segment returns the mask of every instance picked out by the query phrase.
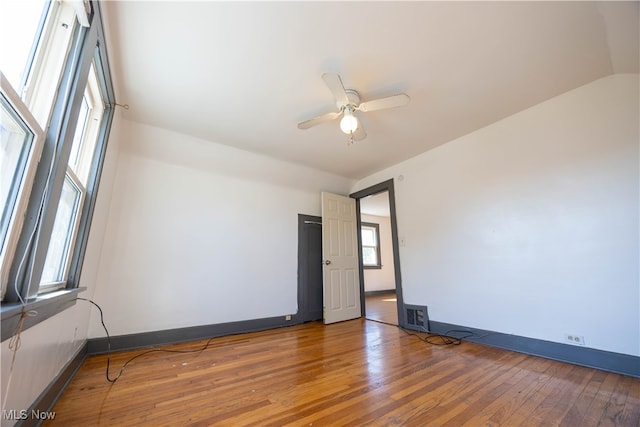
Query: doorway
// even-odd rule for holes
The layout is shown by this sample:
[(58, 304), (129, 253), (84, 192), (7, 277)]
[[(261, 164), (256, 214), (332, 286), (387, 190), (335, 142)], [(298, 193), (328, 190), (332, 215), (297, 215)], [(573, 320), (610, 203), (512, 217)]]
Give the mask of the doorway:
[(364, 296), (365, 308), (364, 312), (367, 319), (397, 325), (398, 321), (397, 301), (392, 244), (389, 199), (387, 190), (379, 193), (361, 198), (360, 203), (361, 237)]
[[(378, 296), (388, 314), (384, 317), (396, 315), (394, 324), (401, 326), (407, 324), (403, 308), (403, 299), (401, 281), (399, 253), (399, 244), (395, 203), (394, 181), (391, 179), (380, 183), (351, 194), (350, 197), (356, 199), (356, 204), (359, 234), (359, 243), (362, 248), (362, 232), (363, 212), (365, 218), (369, 218), (368, 214), (377, 213), (381, 216), (386, 216), (388, 223), (387, 253), (386, 262), (388, 269), (384, 280), (375, 285), (365, 283), (367, 276), (371, 279), (372, 274), (365, 274), (370, 269), (365, 269), (362, 261), (360, 267), (360, 279), (362, 315), (366, 317), (370, 316), (374, 320), (378, 320), (373, 317), (376, 310), (374, 297)], [(385, 259), (384, 250), (381, 246), (381, 265), (385, 268)], [(374, 209), (369, 207), (369, 205), (378, 206)]]
[[(303, 322), (322, 320), (323, 314), (322, 244), (322, 217), (298, 214), (298, 310), (296, 321)], [(390, 251), (391, 261), (386, 263), (393, 272), (393, 282), (395, 289), (386, 289), (390, 295), (384, 303), (393, 305), (393, 292), (395, 292), (395, 313), (397, 317), (395, 324), (402, 326), (406, 325), (406, 317), (403, 311), (403, 300), (400, 271), (399, 250), (395, 204), (395, 197), (393, 180), (389, 180), (349, 195), (356, 200), (356, 212), (358, 231), (358, 243), (361, 248), (362, 240), (362, 222), (361, 205), (364, 198), (383, 193), (387, 195), (389, 229), (391, 244)], [(365, 278), (363, 265), (360, 261), (360, 282), (361, 316), (367, 317), (367, 308), (365, 298)], [(390, 249), (386, 249), (388, 255)]]

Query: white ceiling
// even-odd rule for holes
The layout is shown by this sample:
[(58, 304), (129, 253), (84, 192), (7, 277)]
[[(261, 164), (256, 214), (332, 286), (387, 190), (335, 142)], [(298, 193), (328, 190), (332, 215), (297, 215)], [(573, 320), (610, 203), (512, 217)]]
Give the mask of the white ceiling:
[[(581, 85), (614, 73), (638, 73), (639, 2), (182, 2), (114, 1), (101, 3), (117, 100), (132, 107), (122, 113), (125, 118), (357, 179), (404, 160)], [(346, 87), (357, 90), (365, 100), (405, 91), (412, 99), (407, 107), (366, 113), (360, 117), (369, 137), (349, 147), (335, 120), (304, 131), (296, 128), (298, 122), (335, 109), (333, 98), (320, 76), (325, 72), (339, 72)]]

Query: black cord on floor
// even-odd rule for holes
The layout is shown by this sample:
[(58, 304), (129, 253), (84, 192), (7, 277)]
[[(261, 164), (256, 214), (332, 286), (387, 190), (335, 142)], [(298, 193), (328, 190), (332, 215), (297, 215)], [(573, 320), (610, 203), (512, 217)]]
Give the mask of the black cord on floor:
[[(113, 379), (109, 376), (111, 359), (111, 339), (104, 320), (103, 310), (98, 304), (89, 299), (79, 297), (76, 299), (88, 302), (95, 306), (99, 310), (100, 316), (100, 320), (107, 338), (107, 359), (105, 376), (108, 382), (113, 384), (120, 378), (128, 364), (140, 357), (155, 352), (178, 353), (186, 354), (203, 352), (208, 349), (213, 339), (217, 338), (217, 336), (210, 337), (207, 341), (201, 348), (189, 350), (176, 350), (157, 348), (146, 350), (130, 358), (123, 364), (118, 373)], [(399, 325), (390, 323), (375, 319), (364, 318), (367, 320), (396, 327), (408, 335), (415, 337), (426, 343), (439, 346), (448, 345), (460, 345), (464, 339), (474, 336), (474, 332), (463, 330), (451, 330), (446, 332), (445, 335), (431, 333), (425, 330), (424, 333), (429, 334), (424, 337), (409, 331), (403, 328)], [(446, 335), (451, 332), (460, 332), (467, 335), (460, 337), (453, 337)]]
[(428, 344), (439, 346), (452, 345), (460, 345), (462, 342), (462, 338), (451, 337), (446, 335), (435, 334), (424, 332), (429, 335), (423, 336), (408, 331), (403, 328), (399, 328), (408, 335), (413, 336)]
[(391, 323), (376, 319), (370, 318), (365, 317), (365, 320), (374, 322), (388, 325), (396, 327), (399, 327), (399, 325)]
[[(464, 339), (469, 338), (475, 335), (473, 332), (465, 330), (450, 330), (444, 334), (435, 334), (425, 330), (424, 332), (427, 336), (421, 336), (404, 328), (399, 325), (375, 319), (366, 318), (366, 320), (372, 321), (396, 327), (408, 335), (413, 336), (428, 344), (440, 346), (449, 345), (460, 345)], [(448, 333), (458, 332), (466, 335), (459, 337), (448, 336)]]
[(155, 352), (180, 353), (198, 353), (208, 349), (214, 337), (209, 338), (205, 345), (200, 348), (191, 350), (176, 350), (156, 348), (144, 351), (128, 359), (123, 365), (117, 375), (113, 379), (109, 377), (111, 353), (111, 341), (109, 333), (104, 322), (103, 312), (100, 306), (92, 300), (79, 297), (76, 299), (86, 301), (94, 305), (99, 310), (101, 323), (107, 336), (107, 352), (106, 377), (107, 381), (113, 384), (120, 378), (128, 364), (134, 360), (144, 355)]

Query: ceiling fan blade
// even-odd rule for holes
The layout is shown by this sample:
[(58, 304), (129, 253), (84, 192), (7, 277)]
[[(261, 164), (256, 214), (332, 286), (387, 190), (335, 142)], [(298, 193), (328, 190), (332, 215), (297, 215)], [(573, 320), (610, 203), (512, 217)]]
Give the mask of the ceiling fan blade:
[(339, 107), (349, 104), (349, 100), (345, 89), (340, 77), (338, 74), (326, 73), (321, 76), (332, 93)]
[(336, 119), (341, 115), (341, 112), (332, 112), (298, 123), (298, 129), (307, 129), (318, 124)]
[(363, 102), (356, 108), (359, 110), (365, 112), (377, 110), (397, 107), (406, 105), (410, 102), (410, 97), (404, 93), (386, 97), (364, 102)]
[(353, 134), (353, 137), (355, 141), (360, 141), (366, 138), (367, 136), (366, 132), (363, 127), (362, 122), (360, 119), (358, 122), (358, 126)]

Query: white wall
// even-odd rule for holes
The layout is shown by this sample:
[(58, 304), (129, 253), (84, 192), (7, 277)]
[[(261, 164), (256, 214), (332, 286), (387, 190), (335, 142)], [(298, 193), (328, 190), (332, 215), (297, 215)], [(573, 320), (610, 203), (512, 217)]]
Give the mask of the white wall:
[(375, 223), (379, 225), (380, 251), (382, 268), (378, 269), (364, 269), (364, 279), (365, 291), (395, 290), (395, 282), (393, 256), (391, 233), (391, 227), (390, 218), (376, 215), (368, 215), (362, 214), (361, 218), (363, 222)]
[(399, 235), (407, 244), (399, 249), (405, 303), (427, 305), (432, 320), (564, 343), (564, 333), (584, 335), (587, 347), (640, 356), (639, 223), (639, 98), (638, 75), (617, 75), (600, 79), (479, 130), (360, 181), (354, 191), (394, 177)]
[[(299, 213), (320, 215), (320, 191), (346, 194), (354, 182), (346, 179), (208, 141), (133, 122), (125, 122), (116, 135), (121, 147), (116, 179), (99, 270), (95, 301), (103, 307), (110, 334), (117, 335), (279, 316), (297, 313), (297, 217)], [(89, 336), (105, 336), (95, 314), (92, 319)]]
[[(74, 306), (28, 329), (20, 334), (20, 341), (13, 368), (11, 366), (13, 353), (9, 346), (10, 340), (3, 341), (1, 347), (2, 403), (7, 395), (6, 405), (2, 409), (26, 410), (77, 354), (86, 341), (92, 307), (88, 302), (78, 301)], [(115, 172), (118, 148), (118, 140), (110, 139), (108, 146), (103, 171), (80, 282), (80, 286), (88, 288), (78, 296), (90, 299), (95, 289), (96, 277)], [(112, 129), (117, 133), (119, 126), (119, 115), (115, 117)], [(12, 425), (11, 421), (2, 418), (2, 425)]]
[[(74, 306), (23, 332), (13, 368), (11, 370), (12, 352), (9, 347), (10, 339), (2, 342), (1, 350), (2, 374), (2, 399), (7, 398), (5, 410), (27, 410), (42, 392), (56, 377), (65, 366), (77, 353), (85, 342), (89, 314), (88, 307), (82, 306), (80, 302)], [(11, 421), (3, 419), (2, 425), (11, 425)]]

